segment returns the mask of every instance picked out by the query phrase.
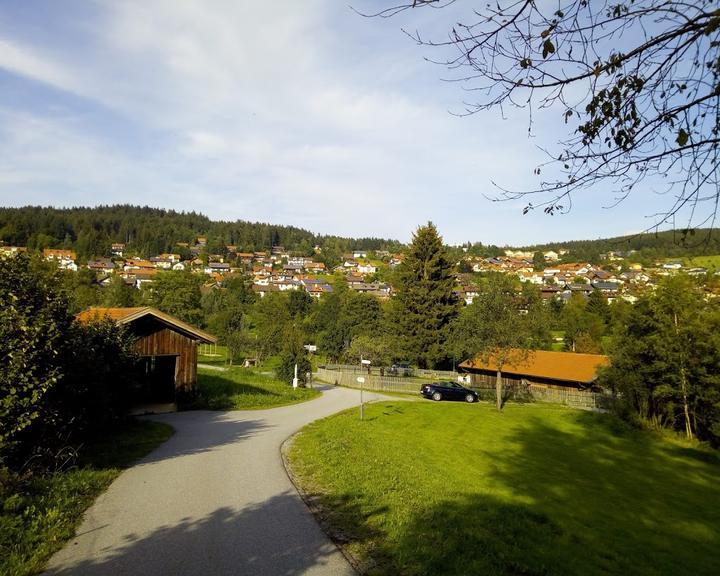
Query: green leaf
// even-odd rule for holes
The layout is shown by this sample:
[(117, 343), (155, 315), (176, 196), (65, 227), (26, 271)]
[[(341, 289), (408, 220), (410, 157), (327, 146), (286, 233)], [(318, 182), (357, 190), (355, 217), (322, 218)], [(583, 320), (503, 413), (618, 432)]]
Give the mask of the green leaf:
[(546, 39), (544, 43), (543, 44), (543, 58), (547, 58), (548, 54), (552, 54), (556, 51), (554, 45), (550, 39)]
[(681, 128), (678, 133), (676, 141), (679, 146), (685, 146), (687, 143), (689, 138), (689, 134), (683, 129)]

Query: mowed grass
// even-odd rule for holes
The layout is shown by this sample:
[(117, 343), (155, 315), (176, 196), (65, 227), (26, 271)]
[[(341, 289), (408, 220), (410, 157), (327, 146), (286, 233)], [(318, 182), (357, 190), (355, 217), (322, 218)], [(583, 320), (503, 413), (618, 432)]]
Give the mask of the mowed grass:
[(685, 265), (689, 267), (702, 267), (710, 269), (720, 269), (720, 255), (708, 255), (704, 256), (687, 257), (684, 261)]
[(19, 478), (8, 476), (0, 477), (0, 576), (19, 576), (39, 573), (51, 555), (72, 537), (83, 513), (120, 473), (123, 469), (148, 453), (172, 435), (173, 429), (166, 424), (148, 421), (134, 421), (80, 449), (80, 461), (73, 468), (50, 475)]
[(188, 408), (219, 410), (234, 410), (261, 409), (297, 403), (312, 399), (321, 394), (317, 389), (300, 387), (293, 389), (292, 385), (281, 381), (270, 375), (262, 373), (258, 370), (248, 369), (240, 367), (230, 367), (224, 371), (198, 368), (198, 395)]
[(507, 405), (501, 414), (487, 404), (385, 402), (367, 407), (365, 422), (360, 422), (355, 409), (311, 424), (296, 437), (290, 449), (290, 464), (299, 484), (321, 511), (318, 516), (328, 531), (360, 561), (362, 571), (374, 574), (483, 574), (579, 574), (718, 574), (720, 559), (720, 458), (709, 450), (629, 428), (611, 416), (546, 405)]

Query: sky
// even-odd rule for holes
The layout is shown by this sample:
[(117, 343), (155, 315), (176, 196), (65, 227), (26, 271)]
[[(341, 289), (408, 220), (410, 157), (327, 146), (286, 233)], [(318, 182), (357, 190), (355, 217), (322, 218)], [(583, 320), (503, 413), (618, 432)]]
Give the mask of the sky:
[[(569, 215), (522, 214), (523, 201), (493, 202), (486, 198), (497, 193), (492, 182), (517, 189), (538, 184), (532, 169), (544, 158), (538, 147), (554, 145), (564, 134), (559, 112), (537, 118), (532, 136), (528, 135), (528, 111), (511, 111), (505, 119), (497, 111), (457, 117), (467, 95), (457, 83), (445, 82), (446, 70), (423, 59), (430, 55), (401, 32), (401, 27), (440, 37), (447, 31), (450, 13), (440, 18), (437, 10), (412, 10), (390, 19), (366, 18), (338, 0), (275, 0), (268, 2), (241, 0), (0, 0), (0, 205), (88, 206), (123, 203), (201, 212), (216, 220), (247, 220), (299, 226), (317, 233), (357, 237), (374, 236), (408, 241), (416, 227), (432, 220), (447, 243), (476, 242), (511, 245), (614, 236), (644, 230), (652, 191), (639, 191), (618, 208), (609, 209), (613, 191), (599, 190), (575, 198)], [(389, 5), (379, 0), (348, 0), (362, 13)]]

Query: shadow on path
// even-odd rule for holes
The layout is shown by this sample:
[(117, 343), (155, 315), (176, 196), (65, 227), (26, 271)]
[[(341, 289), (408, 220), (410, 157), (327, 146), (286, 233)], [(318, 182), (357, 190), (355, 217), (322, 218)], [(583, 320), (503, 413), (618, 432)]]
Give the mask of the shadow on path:
[(187, 575), (262, 574), (288, 576), (310, 573), (313, 568), (324, 568), (327, 574), (336, 573), (333, 566), (341, 567), (345, 562), (335, 547), (329, 543), (320, 530), (298, 534), (300, 528), (286, 522), (287, 509), (305, 505), (296, 496), (286, 492), (262, 503), (248, 506), (240, 510), (223, 507), (202, 518), (185, 518), (175, 525), (163, 526), (148, 535), (127, 534), (120, 548), (101, 551), (102, 557), (57, 567), (46, 574), (99, 576), (114, 575)]
[(168, 441), (137, 463), (139, 465), (157, 462), (173, 458), (209, 452), (224, 446), (234, 444), (247, 439), (271, 427), (261, 419), (241, 420), (222, 412), (200, 411), (194, 411), (163, 415), (154, 415), (145, 417), (152, 420), (166, 423), (175, 428), (176, 432)]

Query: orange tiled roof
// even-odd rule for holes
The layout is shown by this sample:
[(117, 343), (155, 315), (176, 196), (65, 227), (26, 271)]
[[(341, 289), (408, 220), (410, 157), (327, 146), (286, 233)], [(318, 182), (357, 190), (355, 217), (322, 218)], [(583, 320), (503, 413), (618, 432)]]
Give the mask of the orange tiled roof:
[(109, 319), (121, 324), (127, 324), (133, 322), (138, 319), (149, 315), (154, 317), (171, 326), (176, 330), (191, 336), (197, 340), (208, 343), (216, 343), (218, 338), (161, 311), (151, 307), (108, 308), (98, 307), (94, 307), (77, 314), (76, 319), (82, 323), (88, 323), (104, 319)]
[(119, 308), (107, 308), (93, 307), (78, 314), (77, 319), (81, 322), (89, 322), (100, 319), (107, 318), (116, 321), (118, 321), (139, 312), (145, 308), (141, 307)]
[[(573, 382), (592, 382), (597, 376), (598, 368), (609, 365), (610, 361), (609, 357), (603, 355), (535, 350), (530, 352), (524, 360), (518, 352), (510, 355), (510, 360), (503, 367), (503, 373), (538, 377)], [(458, 367), (466, 369), (497, 371), (497, 364), (491, 355), (487, 362), (480, 357), (462, 362)]]

